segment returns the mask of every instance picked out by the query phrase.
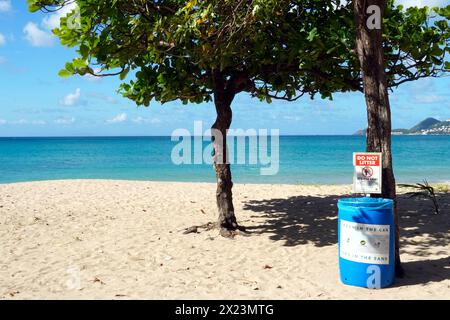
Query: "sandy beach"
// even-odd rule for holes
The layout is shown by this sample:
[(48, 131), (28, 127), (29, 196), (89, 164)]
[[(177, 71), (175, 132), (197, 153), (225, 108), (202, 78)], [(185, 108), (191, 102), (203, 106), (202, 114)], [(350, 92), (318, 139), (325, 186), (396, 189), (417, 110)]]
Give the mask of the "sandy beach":
[(399, 205), (402, 242), (401, 253), (407, 275), (390, 288), (374, 290), (345, 286), (339, 282), (337, 258), (337, 199), (351, 192), (351, 186), (324, 186), (236, 184), (234, 188), (235, 208), (239, 223), (248, 228), (249, 236), (239, 236), (231, 240), (220, 237), (217, 230), (202, 230), (198, 233), (182, 234), (186, 228), (216, 220), (215, 185), (206, 183), (184, 183), (95, 180), (66, 180), (7, 184), (0, 186), (0, 299), (7, 299), (450, 299), (450, 194), (440, 194), (441, 215), (433, 215), (432, 202), (400, 196)]

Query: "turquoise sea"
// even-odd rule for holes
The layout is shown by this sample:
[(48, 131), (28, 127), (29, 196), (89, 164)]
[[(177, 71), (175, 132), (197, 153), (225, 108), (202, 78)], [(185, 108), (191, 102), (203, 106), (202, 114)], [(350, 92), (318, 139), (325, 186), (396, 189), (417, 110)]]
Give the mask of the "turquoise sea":
[[(170, 137), (96, 137), (82, 138), (0, 138), (0, 183), (60, 179), (108, 179), (215, 182), (212, 166), (208, 164), (176, 165), (171, 161), (171, 151), (178, 142), (171, 141)], [(360, 136), (281, 136), (280, 141), (280, 158), (279, 171), (276, 175), (268, 176), (260, 175), (260, 165), (233, 165), (233, 178), (235, 182), (246, 183), (282, 183), (295, 184), (300, 183), (335, 184), (352, 182), (352, 153), (365, 150), (365, 138)], [(419, 182), (425, 179), (431, 182), (450, 182), (450, 136), (393, 136), (394, 171), (398, 182)]]

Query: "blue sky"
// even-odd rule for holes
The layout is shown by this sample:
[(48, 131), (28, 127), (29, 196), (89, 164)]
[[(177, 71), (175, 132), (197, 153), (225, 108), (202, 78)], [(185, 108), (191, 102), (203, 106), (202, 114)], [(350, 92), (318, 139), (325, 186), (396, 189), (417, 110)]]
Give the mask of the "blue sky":
[[(101, 135), (170, 135), (175, 128), (186, 128), (192, 130), (194, 121), (200, 120), (204, 122), (205, 131), (215, 120), (214, 106), (209, 103), (183, 105), (177, 101), (162, 106), (154, 101), (149, 108), (136, 106), (116, 93), (119, 83), (117, 78), (95, 79), (77, 76), (62, 80), (56, 73), (74, 56), (73, 50), (61, 46), (56, 38), (48, 31), (58, 23), (59, 16), (39, 13), (29, 14), (25, 0), (0, 0), (0, 136), (78, 136)], [(271, 104), (262, 103), (244, 94), (238, 95), (233, 104), (234, 115), (233, 128), (279, 128), (281, 134), (350, 134), (366, 126), (366, 116), (364, 99), (361, 93), (335, 94), (333, 101), (304, 98), (292, 103), (277, 101)], [(394, 128), (408, 128), (427, 117), (432, 116), (441, 120), (450, 119), (450, 78), (426, 79), (403, 85), (391, 94), (393, 124)], [(429, 1), (407, 0), (401, 2), (407, 5), (448, 5), (450, 1), (433, 0)]]

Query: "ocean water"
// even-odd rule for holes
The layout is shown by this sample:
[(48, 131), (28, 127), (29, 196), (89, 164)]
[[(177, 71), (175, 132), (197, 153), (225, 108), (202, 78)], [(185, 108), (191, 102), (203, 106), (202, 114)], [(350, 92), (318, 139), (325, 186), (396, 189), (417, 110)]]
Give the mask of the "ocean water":
[[(211, 164), (174, 164), (171, 159), (172, 148), (179, 142), (171, 141), (170, 137), (90, 137), (88, 138), (0, 138), (0, 183), (8, 183), (28, 181), (60, 179), (112, 179), (209, 182), (215, 182), (214, 172)], [(282, 136), (279, 142), (279, 172), (275, 175), (260, 175), (260, 168), (269, 166), (258, 164), (248, 165), (237, 164), (232, 166), (233, 178), (235, 182), (246, 183), (282, 183), (295, 184), (300, 183), (329, 184), (352, 183), (352, 153), (365, 150), (365, 138), (360, 136)], [(450, 182), (450, 136), (393, 136), (394, 171), (398, 182), (419, 182), (426, 178), (429, 182)]]

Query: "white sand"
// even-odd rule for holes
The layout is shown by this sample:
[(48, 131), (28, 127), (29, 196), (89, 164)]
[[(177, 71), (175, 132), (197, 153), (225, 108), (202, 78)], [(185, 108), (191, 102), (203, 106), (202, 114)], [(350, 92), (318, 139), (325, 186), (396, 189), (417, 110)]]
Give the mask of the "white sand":
[(239, 236), (233, 240), (220, 237), (217, 230), (206, 231), (196, 234), (181, 234), (185, 228), (216, 220), (215, 189), (214, 184), (81, 180), (73, 180), (0, 185), (0, 299), (93, 299), (302, 299), (450, 299), (450, 195), (440, 196), (442, 211), (441, 216), (433, 216), (430, 202), (401, 199), (399, 204), (403, 239), (402, 256), (407, 275), (392, 288), (372, 290), (342, 285), (338, 277), (336, 234), (336, 198), (350, 191), (350, 186), (236, 185), (234, 189), (236, 213), (240, 224), (249, 228), (250, 237)]

